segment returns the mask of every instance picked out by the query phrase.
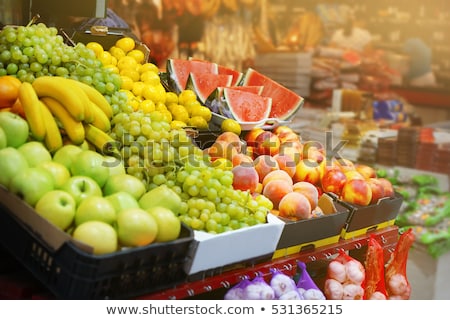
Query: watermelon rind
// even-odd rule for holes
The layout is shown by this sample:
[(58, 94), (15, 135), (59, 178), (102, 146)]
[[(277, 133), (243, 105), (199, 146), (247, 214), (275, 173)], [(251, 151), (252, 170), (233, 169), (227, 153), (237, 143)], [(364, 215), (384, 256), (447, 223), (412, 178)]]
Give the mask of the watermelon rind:
[(201, 73), (205, 73), (218, 74), (218, 65), (212, 62), (200, 60), (191, 60), (171, 58), (167, 60), (166, 67), (166, 71), (168, 75), (168, 84), (172, 91), (176, 92), (178, 94), (185, 90), (189, 76), (190, 72)]
[(242, 85), (247, 86), (258, 85), (264, 87), (261, 94), (263, 96), (272, 98), (272, 106), (269, 118), (286, 121), (292, 119), (300, 108), (304, 105), (304, 98), (300, 96), (293, 91), (289, 89), (265, 75), (252, 68), (248, 68), (243, 78)]
[(217, 74), (203, 73), (195, 73), (191, 72), (187, 80), (186, 89), (189, 89), (195, 92), (199, 101), (204, 104), (209, 96), (218, 88), (216, 87), (229, 86), (232, 80), (232, 75)]

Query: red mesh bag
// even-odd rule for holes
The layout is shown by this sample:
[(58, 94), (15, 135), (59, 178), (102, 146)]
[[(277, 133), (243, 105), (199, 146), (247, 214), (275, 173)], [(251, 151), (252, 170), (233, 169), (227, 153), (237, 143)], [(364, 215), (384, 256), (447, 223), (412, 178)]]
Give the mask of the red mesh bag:
[(360, 300), (364, 298), (365, 270), (361, 262), (347, 254), (342, 248), (337, 257), (330, 262), (328, 266), (326, 279), (324, 285), (324, 294), (328, 300)]
[(365, 266), (365, 288), (364, 299), (369, 300), (387, 300), (387, 293), (385, 285), (384, 264), (384, 252), (382, 247), (372, 234), (370, 236), (366, 255)]
[(388, 295), (388, 299), (393, 300), (408, 300), (411, 293), (411, 287), (407, 278), (406, 269), (409, 250), (415, 240), (415, 237), (411, 229), (409, 229), (402, 234), (401, 234), (394, 251), (385, 267), (385, 284)]

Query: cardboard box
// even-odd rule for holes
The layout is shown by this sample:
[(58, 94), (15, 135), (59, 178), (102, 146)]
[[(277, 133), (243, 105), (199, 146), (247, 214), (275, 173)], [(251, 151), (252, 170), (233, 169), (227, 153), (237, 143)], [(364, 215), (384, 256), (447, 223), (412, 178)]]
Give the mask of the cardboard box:
[[(294, 221), (283, 220), (285, 223), (283, 230), (272, 259), (283, 257), (297, 253), (303, 250), (307, 250), (339, 242), (341, 232), (348, 218), (350, 211), (345, 207), (341, 205), (334, 200), (327, 194), (323, 194), (319, 203), (319, 206), (325, 214), (319, 217), (306, 220)], [(322, 201), (329, 201), (328, 205), (320, 205)]]
[(186, 272), (190, 275), (216, 268), (238, 263), (270, 254), (273, 254), (283, 229), (284, 223), (275, 216), (269, 213), (267, 218), (269, 222), (216, 235), (201, 231), (194, 231), (194, 240), (195, 244), (190, 253), (192, 263), (186, 264)]
[(350, 204), (340, 200), (339, 203), (348, 208), (349, 208), (350, 212), (348, 219), (341, 233), (341, 238), (345, 239), (349, 239), (363, 235), (371, 231), (394, 225), (397, 216), (403, 201), (403, 197), (399, 193), (395, 193), (394, 197), (380, 199), (377, 204), (362, 206)]

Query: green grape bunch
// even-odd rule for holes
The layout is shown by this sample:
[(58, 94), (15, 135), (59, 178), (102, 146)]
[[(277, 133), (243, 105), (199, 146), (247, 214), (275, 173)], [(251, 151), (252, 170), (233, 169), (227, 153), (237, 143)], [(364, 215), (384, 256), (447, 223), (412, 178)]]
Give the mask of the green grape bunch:
[(5, 26), (0, 32), (0, 76), (7, 75), (16, 76), (20, 81), (32, 83), (39, 76), (60, 76), (77, 80), (93, 86), (109, 100), (116, 114), (120, 109), (116, 104), (124, 99), (117, 96), (121, 86), (120, 76), (102, 65), (101, 61), (96, 58), (94, 51), (88, 48), (82, 43), (78, 43), (74, 46), (66, 44), (63, 36), (59, 35), (56, 27), (48, 27), (42, 23), (25, 26)]

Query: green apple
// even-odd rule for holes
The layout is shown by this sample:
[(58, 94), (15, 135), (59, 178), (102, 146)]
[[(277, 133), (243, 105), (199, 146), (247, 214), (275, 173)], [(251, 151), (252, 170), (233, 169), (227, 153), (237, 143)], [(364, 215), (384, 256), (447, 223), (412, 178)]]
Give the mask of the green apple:
[(124, 209), (133, 208), (139, 208), (139, 206), (138, 201), (129, 193), (124, 191), (120, 191), (104, 197), (114, 206), (116, 213), (118, 213)]
[(71, 194), (74, 198), (78, 206), (81, 202), (81, 201), (90, 196), (102, 196), (102, 190), (98, 185), (95, 180), (85, 176), (72, 176), (62, 185), (61, 189)]
[(72, 225), (75, 216), (76, 208), (76, 203), (73, 197), (67, 192), (60, 190), (52, 190), (43, 195), (38, 201), (35, 206), (36, 212), (59, 228), (65, 230)]
[(166, 208), (162, 207), (155, 207), (145, 210), (152, 215), (155, 219), (157, 223), (158, 227), (158, 232), (155, 241), (158, 242), (165, 242), (174, 240), (178, 238), (180, 234), (181, 228), (181, 222), (179, 218), (170, 210)]
[(1, 126), (0, 128), (0, 149), (3, 149), (7, 147), (7, 137), (5, 132), (2, 128)]
[(29, 136), (29, 126), (27, 121), (18, 115), (14, 113), (8, 111), (0, 112), (0, 127), (4, 130), (8, 144), (7, 145), (15, 148), (19, 147), (27, 141)]
[(98, 221), (88, 221), (76, 227), (73, 232), (72, 237), (76, 240), (85, 243), (93, 248), (93, 253), (98, 255), (111, 253), (115, 252), (118, 248), (118, 240), (117, 233), (114, 228), (110, 225), (104, 222)]
[(101, 154), (91, 150), (82, 150), (76, 157), (72, 162), (70, 167), (70, 171), (73, 176), (77, 175), (82, 176), (87, 176), (95, 180), (101, 189), (103, 187), (109, 175), (109, 171), (108, 167), (104, 166), (104, 158)]
[(40, 163), (46, 161), (52, 161), (52, 156), (48, 149), (47, 149), (43, 143), (36, 141), (29, 141), (20, 146), (18, 149), (25, 157), (30, 167), (35, 167)]
[(75, 225), (77, 226), (87, 221), (102, 221), (111, 225), (115, 223), (117, 218), (116, 211), (114, 207), (110, 201), (101, 196), (89, 196), (81, 201), (78, 206), (76, 210), (75, 217)]
[(119, 242), (122, 246), (130, 247), (145, 246), (155, 241), (158, 231), (158, 226), (156, 220), (146, 211), (140, 208), (129, 208), (131, 209), (122, 210), (117, 216), (117, 231)]
[(166, 208), (177, 214), (179, 213), (181, 208), (182, 200), (178, 194), (167, 186), (163, 184), (145, 193), (140, 197), (139, 202), (140, 207), (146, 210), (154, 207), (161, 206)]
[(20, 197), (31, 206), (35, 206), (39, 199), (48, 192), (54, 189), (53, 177), (48, 171), (42, 168), (32, 167), (28, 167), (20, 172), (11, 179), (9, 190)]
[(104, 164), (108, 168), (110, 172), (109, 173), (110, 176), (118, 174), (125, 174), (126, 170), (123, 161), (120, 160), (115, 157), (109, 155), (105, 155), (104, 158), (105, 159)]
[(0, 184), (8, 188), (13, 177), (15, 177), (18, 173), (23, 171), (24, 169), (29, 167), (28, 163), (25, 157), (16, 148), (12, 147), (7, 147), (0, 150)]
[(44, 161), (38, 164), (37, 167), (41, 167), (45, 169), (53, 176), (55, 189), (61, 189), (61, 188), (71, 176), (69, 170), (62, 164), (51, 160), (49, 161)]
[(76, 157), (82, 150), (80, 147), (72, 144), (66, 144), (68, 145), (64, 145), (54, 153), (53, 157), (53, 161), (63, 164), (66, 168), (70, 170), (70, 169), (72, 162)]
[(137, 201), (146, 191), (146, 186), (142, 180), (132, 175), (124, 173), (126, 174), (120, 174), (109, 176), (103, 188), (103, 194), (107, 196), (120, 191), (124, 191), (130, 193)]

